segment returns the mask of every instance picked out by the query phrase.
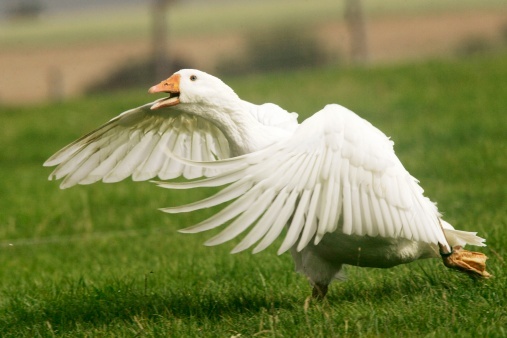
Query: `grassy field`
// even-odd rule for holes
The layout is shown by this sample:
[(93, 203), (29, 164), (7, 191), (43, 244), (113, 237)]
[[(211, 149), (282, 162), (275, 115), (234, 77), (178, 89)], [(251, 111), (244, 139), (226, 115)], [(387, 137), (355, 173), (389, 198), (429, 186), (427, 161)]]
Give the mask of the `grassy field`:
[(306, 300), (311, 291), (305, 279), (295, 274), (290, 255), (276, 256), (276, 245), (261, 254), (228, 254), (235, 243), (210, 248), (201, 245), (212, 234), (186, 235), (175, 232), (204, 218), (210, 211), (181, 215), (162, 214), (156, 208), (178, 204), (204, 196), (209, 192), (171, 192), (147, 183), (98, 184), (61, 191), (55, 182), (45, 180), (51, 170), (40, 166), (54, 151), (122, 111), (150, 100), (143, 87), (139, 91), (85, 99), (59, 104), (26, 108), (3, 107), (0, 111), (0, 176), (0, 331), (2, 337), (102, 337), (115, 336), (150, 337), (319, 337), (348, 336), (507, 337), (507, 279), (505, 260), (507, 253), (507, 85), (507, 54), (484, 56), (457, 62), (432, 62), (365, 69), (328, 69), (225, 79), (243, 98), (253, 102), (274, 102), (305, 117), (331, 102), (341, 103), (369, 120), (394, 139), (398, 155), (409, 171), (420, 180), (430, 198), (438, 202), (448, 221), (460, 229), (477, 231), (487, 239), (488, 247), (478, 249), (490, 257), (488, 270), (495, 276), (487, 281), (475, 281), (449, 270), (438, 260), (417, 262), (387, 270), (348, 268), (348, 282), (333, 284), (325, 302), (308, 304)]

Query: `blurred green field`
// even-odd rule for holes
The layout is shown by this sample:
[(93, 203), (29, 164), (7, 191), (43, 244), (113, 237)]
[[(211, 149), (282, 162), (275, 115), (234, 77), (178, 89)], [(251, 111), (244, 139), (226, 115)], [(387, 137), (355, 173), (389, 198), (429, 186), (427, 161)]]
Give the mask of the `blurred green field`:
[[(297, 24), (297, 30), (303, 31), (316, 24), (341, 21), (344, 16), (344, 5), (333, 0), (320, 0), (317, 6), (313, 2), (305, 0), (289, 0), (263, 1), (237, 2), (228, 1), (193, 4), (176, 3), (169, 11), (170, 34), (175, 37), (194, 37), (233, 32), (249, 32), (274, 27)], [(0, 44), (3, 48), (29, 46), (41, 46), (45, 47), (72, 43), (95, 42), (100, 41), (139, 38), (148, 38), (151, 33), (151, 8), (147, 5), (142, 6), (127, 6), (115, 8), (114, 11), (87, 11), (79, 14), (46, 16), (42, 16), (40, 20), (0, 23)], [(419, 0), (406, 1), (398, 0), (389, 0), (380, 2), (375, 0), (364, 0), (362, 6), (370, 19), (381, 16), (406, 16), (446, 12), (455, 12), (471, 10), (487, 10), (492, 9), (505, 10), (505, 0), (463, 0), (457, 5), (455, 0), (441, 0), (437, 1)]]
[(507, 253), (507, 85), (507, 57), (505, 53), (458, 61), (439, 61), (362, 69), (333, 68), (224, 79), (242, 98), (257, 103), (274, 102), (304, 118), (333, 101), (352, 109), (392, 137), (398, 154), (407, 169), (420, 180), (428, 196), (437, 203), (448, 221), (460, 229), (477, 231), (487, 239), (488, 247), (478, 249), (490, 257), (488, 269), (495, 277), (486, 281), (476, 281), (447, 269), (437, 260), (417, 262), (387, 270), (348, 268), (349, 282), (332, 284), (327, 300), (318, 304), (305, 304), (310, 288), (305, 279), (294, 273), (290, 255), (276, 256), (276, 245), (261, 254), (228, 254), (235, 243), (209, 248), (201, 244), (212, 234), (184, 235), (175, 231), (193, 224), (210, 214), (211, 210), (185, 215), (169, 215), (158, 212), (157, 208), (186, 202), (207, 195), (210, 191), (174, 192), (158, 188), (150, 183), (98, 184), (61, 191), (57, 183), (46, 181), (51, 169), (41, 167), (44, 160), (64, 145), (123, 111), (153, 99), (144, 89), (111, 95), (96, 96), (64, 103), (24, 108), (4, 107), (0, 109), (0, 176), (0, 331), (2, 337), (95, 337), (118, 336), (161, 337), (253, 337), (422, 336), (507, 337), (507, 279), (505, 260)]

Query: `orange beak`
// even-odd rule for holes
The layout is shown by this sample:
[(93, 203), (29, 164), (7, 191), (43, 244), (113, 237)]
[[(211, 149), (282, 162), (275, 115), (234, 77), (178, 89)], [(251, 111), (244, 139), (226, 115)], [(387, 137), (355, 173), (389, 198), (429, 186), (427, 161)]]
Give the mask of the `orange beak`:
[(151, 87), (148, 92), (151, 94), (156, 93), (168, 93), (170, 97), (160, 99), (155, 102), (151, 107), (152, 110), (176, 105), (180, 103), (179, 97), (180, 93), (179, 87), (181, 75), (177, 74), (172, 75), (172, 76), (156, 85)]

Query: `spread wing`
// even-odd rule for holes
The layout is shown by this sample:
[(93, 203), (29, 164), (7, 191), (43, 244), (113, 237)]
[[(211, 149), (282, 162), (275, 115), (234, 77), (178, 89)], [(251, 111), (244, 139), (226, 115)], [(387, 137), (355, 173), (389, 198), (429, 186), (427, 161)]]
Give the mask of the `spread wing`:
[(176, 109), (149, 110), (153, 102), (122, 113), (97, 129), (66, 146), (48, 159), (43, 166), (57, 166), (48, 179), (64, 179), (59, 187), (67, 188), (77, 184), (90, 184), (100, 180), (107, 182), (118, 182), (130, 176), (137, 181), (147, 180), (158, 176), (161, 179), (171, 179), (182, 175), (186, 178), (194, 178), (204, 176), (213, 176), (217, 172), (213, 169), (186, 165), (166, 155), (168, 151), (182, 158), (198, 161), (211, 161), (229, 157), (229, 145), (221, 131), (208, 121), (182, 112)]
[(196, 164), (225, 171), (215, 177), (184, 183), (160, 183), (161, 187), (182, 189), (198, 187), (230, 185), (211, 197), (188, 205), (163, 209), (169, 213), (185, 212), (208, 207), (235, 200), (211, 218), (181, 231), (189, 233), (200, 232), (214, 228), (231, 221), (225, 229), (205, 244), (216, 245), (234, 238), (246, 230), (251, 229), (232, 252), (240, 252), (258, 243), (253, 252), (262, 251), (279, 236), (286, 225), (288, 230), (278, 253), (284, 252), (295, 244), (300, 251), (311, 241), (318, 243), (326, 233), (339, 231), (345, 234), (404, 238), (432, 243), (447, 243), (439, 223), (439, 214), (435, 205), (423, 195), (423, 191), (416, 181), (404, 168), (394, 153), (393, 144), (383, 133), (350, 111), (338, 105), (329, 105), (301, 124), (292, 137), (258, 152), (227, 160)]

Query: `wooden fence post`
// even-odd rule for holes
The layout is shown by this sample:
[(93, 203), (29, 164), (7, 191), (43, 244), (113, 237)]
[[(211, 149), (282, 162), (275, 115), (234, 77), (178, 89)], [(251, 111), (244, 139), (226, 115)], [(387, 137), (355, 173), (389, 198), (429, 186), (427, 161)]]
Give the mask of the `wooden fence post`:
[(360, 0), (345, 0), (345, 19), (349, 32), (351, 59), (352, 63), (363, 64), (368, 61), (368, 51), (366, 30), (362, 7)]

